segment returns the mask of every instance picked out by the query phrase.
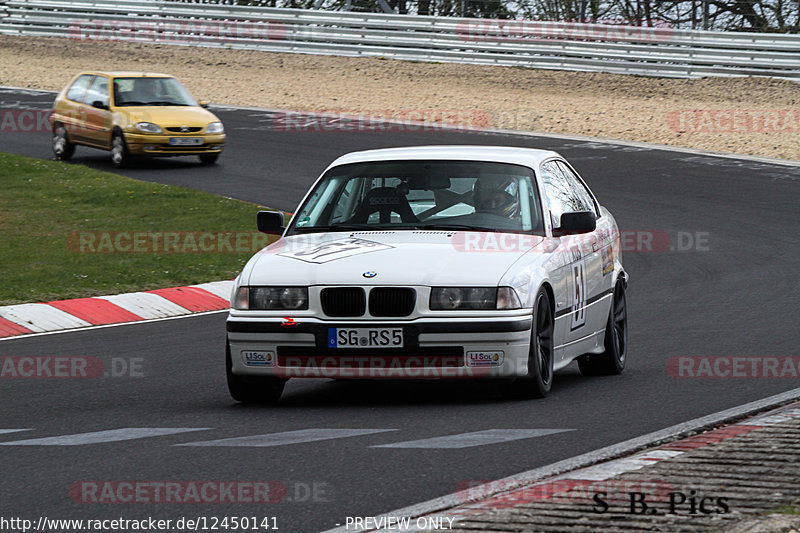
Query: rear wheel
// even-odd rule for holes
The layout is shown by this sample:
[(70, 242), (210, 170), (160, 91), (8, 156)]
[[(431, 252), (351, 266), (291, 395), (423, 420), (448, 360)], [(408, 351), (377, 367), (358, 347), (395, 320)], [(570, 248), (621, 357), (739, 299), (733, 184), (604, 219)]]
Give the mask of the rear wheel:
[(627, 310), (624, 281), (620, 278), (615, 285), (612, 303), (606, 327), (604, 342), (605, 351), (601, 354), (587, 354), (580, 357), (578, 363), (581, 374), (589, 376), (600, 375), (617, 375), (622, 373), (626, 364), (627, 344)]
[(250, 376), (236, 375), (232, 373), (232, 362), (231, 357), (230, 344), (226, 342), (226, 373), (228, 389), (230, 394), (234, 400), (245, 403), (268, 404), (277, 403), (285, 387), (286, 379), (277, 378), (269, 376)]
[(547, 292), (543, 287), (538, 293), (535, 301), (533, 318), (534, 322), (531, 333), (531, 340), (528, 359), (528, 375), (523, 378), (517, 378), (511, 385), (512, 396), (525, 399), (546, 397), (551, 390), (553, 378), (554, 352), (554, 320), (549, 297)]
[(210, 165), (215, 163), (218, 159), (220, 154), (216, 153), (218, 154), (207, 154), (199, 155), (199, 158), (202, 164)]
[(53, 130), (52, 146), (55, 157), (59, 160), (69, 160), (75, 152), (75, 145), (69, 141), (68, 134), (65, 126), (60, 123), (55, 123)]
[(123, 135), (120, 131), (115, 131), (112, 136), (111, 153), (111, 159), (114, 166), (118, 168), (123, 168), (129, 163), (130, 157), (129, 151)]

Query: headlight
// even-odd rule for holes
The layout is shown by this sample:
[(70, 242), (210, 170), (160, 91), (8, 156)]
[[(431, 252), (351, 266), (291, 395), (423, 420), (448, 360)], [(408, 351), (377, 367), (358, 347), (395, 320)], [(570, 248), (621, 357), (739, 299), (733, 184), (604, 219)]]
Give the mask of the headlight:
[(211, 134), (219, 133), (223, 133), (224, 131), (224, 127), (222, 123), (223, 122), (214, 122), (207, 125), (206, 129), (206, 133)]
[(476, 287), (433, 287), (431, 291), (430, 304), (430, 310), (476, 310), (499, 309), (517, 309), (521, 308), (520, 300), (513, 288), (507, 287), (494, 288)]
[(308, 309), (308, 289), (305, 287), (240, 287), (234, 299), (234, 308), (239, 309), (262, 310), (303, 310)]
[(519, 298), (515, 290), (510, 287), (499, 287), (497, 295), (497, 302), (496, 309), (520, 309), (522, 306)]
[(147, 122), (140, 122), (136, 124), (136, 128), (140, 131), (147, 133), (156, 133), (154, 134), (162, 133), (162, 129), (157, 125), (153, 123)]
[(434, 287), (431, 292), (430, 307), (433, 310), (447, 310), (466, 309), (470, 310), (489, 309), (494, 309), (496, 304), (497, 288), (457, 287)]

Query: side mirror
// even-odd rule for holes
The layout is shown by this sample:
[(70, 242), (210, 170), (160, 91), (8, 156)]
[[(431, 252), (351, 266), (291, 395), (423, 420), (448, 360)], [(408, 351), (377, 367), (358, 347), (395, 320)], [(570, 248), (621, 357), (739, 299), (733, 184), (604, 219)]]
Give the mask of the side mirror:
[(581, 211), (577, 212), (562, 213), (560, 220), (560, 228), (554, 229), (554, 235), (558, 236), (589, 233), (596, 229), (596, 218), (594, 213), (590, 211)]
[(91, 103), (92, 107), (103, 110), (108, 110), (108, 106), (104, 102), (100, 100), (97, 100)]
[(257, 215), (257, 225), (258, 231), (269, 234), (281, 236), (285, 230), (284, 223), (284, 216), (282, 212), (268, 211), (259, 211)]
[(210, 104), (209, 103), (209, 102), (204, 100), (200, 100), (199, 102), (198, 100), (198, 105), (203, 108), (208, 108)]

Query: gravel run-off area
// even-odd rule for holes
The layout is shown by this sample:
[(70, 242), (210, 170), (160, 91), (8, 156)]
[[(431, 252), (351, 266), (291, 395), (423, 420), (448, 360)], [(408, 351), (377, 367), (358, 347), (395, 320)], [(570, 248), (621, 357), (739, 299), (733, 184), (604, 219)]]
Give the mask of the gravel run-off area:
[(95, 69), (161, 72), (177, 76), (196, 98), (214, 103), (324, 113), (344, 113), (406, 120), (422, 119), (450, 123), (466, 129), (501, 128), (636, 141), (800, 161), (800, 84), (792, 81), (755, 77), (731, 78), (672, 79), (597, 73), (585, 73), (447, 63), (425, 63), (369, 57), (357, 58), (109, 41), (84, 41), (76, 39), (0, 36), (0, 85), (53, 90), (61, 89), (78, 71)]

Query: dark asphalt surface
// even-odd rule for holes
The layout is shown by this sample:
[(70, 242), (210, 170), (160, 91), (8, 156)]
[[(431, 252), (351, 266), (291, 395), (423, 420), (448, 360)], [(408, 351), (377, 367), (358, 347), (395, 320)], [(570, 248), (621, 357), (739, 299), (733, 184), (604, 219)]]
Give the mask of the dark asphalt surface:
[[(335, 156), (357, 149), (418, 144), (492, 144), (556, 149), (576, 166), (600, 200), (615, 215), (622, 231), (654, 231), (657, 251), (627, 251), (622, 257), (629, 274), (629, 366), (621, 377), (583, 378), (574, 365), (557, 374), (552, 397), (536, 401), (506, 401), (488, 384), (290, 381), (280, 406), (256, 407), (235, 404), (228, 396), (224, 376), (224, 313), (133, 325), (0, 341), (0, 356), (95, 356), (107, 366), (141, 365), (140, 376), (101, 377), (93, 379), (0, 379), (0, 429), (31, 428), (23, 433), (0, 434), (0, 442), (129, 427), (185, 427), (210, 429), (182, 434), (82, 446), (0, 446), (0, 515), (33, 518), (178, 518), (182, 516), (275, 516), (282, 532), (314, 532), (344, 524), (347, 516), (372, 516), (456, 491), (467, 481), (495, 479), (548, 464), (659, 429), (797, 387), (797, 379), (687, 379), (668, 376), (666, 361), (675, 356), (798, 356), (800, 238), (796, 229), (800, 168), (649, 149), (521, 136), (459, 132), (275, 132), (262, 112), (217, 110), (228, 131), (228, 147), (215, 167), (202, 167), (194, 159), (142, 160), (122, 173), (135, 178), (191, 187), (291, 211), (314, 179)], [(288, 488), (286, 500), (268, 504), (97, 504), (73, 502), (68, 491), (76, 481), (275, 480)], [(268, 448), (181, 447), (176, 444), (309, 428), (392, 429), (396, 431)], [(395, 449), (370, 446), (496, 428), (558, 428), (575, 430), (541, 437), (460, 449)], [(0, 131), (0, 150), (49, 159), (49, 133)], [(0, 109), (27, 104), (47, 108), (51, 95), (0, 93)], [(78, 148), (74, 163), (112, 171), (107, 153)]]

